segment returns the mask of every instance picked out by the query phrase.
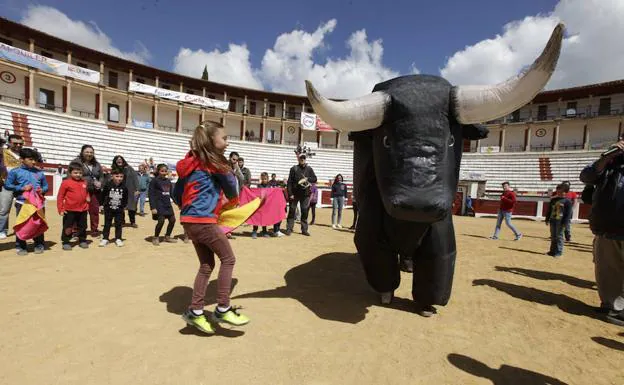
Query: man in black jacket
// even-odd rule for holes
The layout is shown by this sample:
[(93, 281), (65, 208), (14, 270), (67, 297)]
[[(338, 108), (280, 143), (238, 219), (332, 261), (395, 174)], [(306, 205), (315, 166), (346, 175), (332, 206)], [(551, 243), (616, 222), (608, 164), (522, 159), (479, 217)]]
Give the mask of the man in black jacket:
[(620, 137), (620, 141), (615, 144), (594, 163), (584, 168), (580, 175), (580, 181), (595, 186), (590, 219), (590, 227), (595, 236), (593, 244), (593, 251), (596, 280), (601, 301), (601, 310), (607, 313), (607, 321), (624, 327), (624, 141)]
[(306, 155), (302, 154), (298, 156), (298, 164), (292, 167), (290, 170), (287, 186), (289, 201), (289, 208), (287, 220), (287, 226), (286, 235), (290, 235), (293, 231), (295, 220), (295, 214), (298, 202), (300, 204), (301, 218), (301, 229), (304, 236), (309, 236), (307, 219), (310, 202), (311, 192), (311, 183), (317, 183), (317, 178), (313, 170), (306, 162)]

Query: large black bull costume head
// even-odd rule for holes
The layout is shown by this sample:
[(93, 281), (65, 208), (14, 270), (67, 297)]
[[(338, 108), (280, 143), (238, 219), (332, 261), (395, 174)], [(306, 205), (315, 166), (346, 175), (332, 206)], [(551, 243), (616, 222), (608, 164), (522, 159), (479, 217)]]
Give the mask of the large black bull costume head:
[(542, 53), (529, 69), (500, 84), (492, 86), (454, 86), (441, 77), (424, 75), (402, 76), (376, 85), (370, 95), (346, 101), (332, 101), (320, 95), (310, 82), (306, 82), (308, 97), (317, 114), (337, 130), (347, 131), (354, 142), (354, 194), (359, 207), (359, 217), (355, 235), (355, 244), (361, 259), (369, 284), (382, 295), (382, 302), (388, 303), (400, 282), (398, 255), (411, 256), (414, 266), (412, 290), (413, 298), (423, 313), (432, 314), (435, 310), (432, 305), (446, 305), (450, 297), (456, 256), (456, 246), (451, 211), (457, 187), (464, 139), (475, 140), (487, 137), (488, 129), (477, 124), (502, 117), (527, 104), (545, 86), (555, 69), (559, 56), (563, 34), (563, 26), (558, 24)]

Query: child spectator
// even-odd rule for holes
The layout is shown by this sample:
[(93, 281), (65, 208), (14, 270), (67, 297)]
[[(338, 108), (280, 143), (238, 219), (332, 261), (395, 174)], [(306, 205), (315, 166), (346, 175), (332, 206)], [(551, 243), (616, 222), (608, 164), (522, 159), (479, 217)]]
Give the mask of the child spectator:
[(124, 171), (120, 168), (114, 168), (111, 172), (111, 180), (105, 186), (103, 190), (103, 202), (105, 222), (101, 241), (99, 245), (101, 247), (107, 246), (109, 242), (110, 229), (113, 221), (115, 222), (115, 244), (119, 247), (123, 247), (122, 234), (122, 223), (124, 211), (128, 200), (128, 190), (122, 183), (124, 179)]
[(547, 254), (556, 258), (561, 256), (563, 252), (564, 238), (564, 231), (567, 223), (571, 220), (572, 208), (572, 204), (570, 200), (566, 198), (565, 185), (561, 184), (556, 187), (556, 195), (551, 199), (549, 209), (546, 218), (546, 224), (550, 225), (551, 239), (550, 249)]
[(171, 202), (171, 198), (172, 184), (168, 176), (169, 171), (167, 165), (163, 164), (159, 164), (156, 168), (156, 172), (157, 176), (149, 183), (149, 202), (153, 219), (158, 221), (155, 228), (155, 232), (152, 241), (153, 245), (159, 246), (160, 241), (159, 237), (166, 218), (168, 223), (164, 239), (166, 243), (176, 243), (177, 239), (170, 237), (176, 222), (175, 216)]
[[(259, 188), (270, 188), (269, 180), (268, 177), (268, 173), (264, 172), (262, 172), (260, 178), (260, 183), (256, 186)], [(253, 239), (257, 239), (257, 234), (258, 226), (254, 225), (252, 229), (252, 233), (251, 235)], [(261, 231), (260, 236), (264, 237), (268, 237), (270, 236), (265, 225), (262, 228), (262, 233)]]
[(59, 215), (63, 216), (63, 227), (61, 236), (62, 246), (63, 250), (72, 250), (70, 243), (75, 226), (76, 226), (79, 240), (79, 247), (85, 249), (89, 247), (86, 241), (87, 215), (89, 209), (90, 197), (87, 187), (87, 183), (83, 178), (83, 168), (80, 162), (73, 161), (69, 164), (68, 169), (69, 177), (63, 181), (57, 195), (57, 207)]
[[(44, 173), (36, 167), (36, 162), (40, 157), (38, 153), (32, 149), (21, 149), (19, 153), (21, 164), (19, 168), (12, 169), (8, 174), (4, 187), (7, 191), (12, 191), (16, 199), (15, 206), (17, 217), (25, 200), (23, 193), (32, 190), (44, 194), (48, 191), (48, 185)], [(43, 253), (45, 248), (44, 243), (44, 236), (43, 234), (34, 238), (35, 247), (34, 248), (34, 253), (39, 254)], [(25, 240), (21, 240), (16, 234), (16, 251), (18, 255), (27, 255), (27, 245)]]

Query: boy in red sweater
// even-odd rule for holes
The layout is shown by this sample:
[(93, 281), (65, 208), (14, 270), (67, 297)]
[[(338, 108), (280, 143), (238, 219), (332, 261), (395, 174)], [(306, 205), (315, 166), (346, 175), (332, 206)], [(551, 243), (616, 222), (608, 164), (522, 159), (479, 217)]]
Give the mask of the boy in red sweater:
[(503, 182), (502, 185), (504, 191), (501, 196), (500, 204), (500, 208), (498, 212), (497, 222), (494, 235), (490, 238), (497, 241), (503, 220), (504, 219), (507, 226), (511, 229), (515, 236), (516, 241), (521, 240), (522, 234), (518, 232), (511, 222), (512, 213), (515, 206), (516, 200), (516, 195), (510, 187), (509, 182)]
[(78, 229), (79, 247), (85, 249), (89, 247), (86, 241), (87, 215), (90, 199), (87, 189), (87, 183), (82, 177), (82, 165), (77, 162), (71, 162), (68, 167), (68, 171), (69, 177), (63, 181), (60, 187), (57, 198), (57, 207), (59, 214), (63, 216), (63, 229), (61, 237), (63, 250), (72, 250), (70, 242), (75, 225)]

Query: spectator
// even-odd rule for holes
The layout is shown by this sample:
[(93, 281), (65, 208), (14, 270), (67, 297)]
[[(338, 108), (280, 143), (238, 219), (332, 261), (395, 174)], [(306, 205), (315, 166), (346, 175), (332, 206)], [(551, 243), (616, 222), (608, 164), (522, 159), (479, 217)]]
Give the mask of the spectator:
[(301, 207), (301, 229), (304, 236), (309, 236), (307, 219), (311, 192), (311, 183), (317, 183), (317, 178), (313, 170), (306, 162), (306, 155), (302, 154), (298, 156), (298, 164), (292, 167), (290, 171), (287, 185), (289, 200), (289, 206), (286, 235), (290, 235), (293, 231), (295, 220), (295, 212), (298, 205)]
[(509, 182), (503, 182), (502, 185), (504, 191), (501, 195), (500, 202), (500, 207), (498, 214), (495, 232), (491, 239), (497, 240), (499, 235), (503, 219), (504, 219), (507, 226), (511, 229), (515, 236), (515, 242), (521, 239), (522, 235), (513, 225), (511, 222), (512, 214), (516, 204), (516, 195), (514, 191), (510, 188)]
[(563, 252), (563, 243), (564, 230), (567, 222), (569, 222), (571, 218), (572, 206), (571, 202), (566, 196), (566, 184), (560, 184), (556, 189), (555, 196), (551, 199), (548, 212), (545, 219), (546, 225), (550, 225), (551, 240), (549, 252), (547, 254), (553, 257), (557, 258), (561, 256)]
[(342, 216), (342, 212), (344, 205), (345, 200), (347, 196), (347, 187), (343, 180), (343, 176), (341, 174), (337, 174), (332, 185), (331, 195), (332, 201), (332, 228), (337, 229), (342, 228), (341, 224)]
[(596, 161), (583, 169), (580, 175), (580, 179), (583, 183), (596, 186), (592, 201), (592, 210), (590, 218), (590, 227), (594, 235), (593, 252), (596, 281), (601, 302), (600, 311), (607, 313), (606, 317), (607, 321), (624, 327), (624, 187), (621, 182), (624, 178), (624, 140), (621, 139), (616, 143)]
[(101, 166), (97, 160), (94, 153), (94, 148), (90, 145), (83, 145), (80, 154), (74, 161), (80, 163), (82, 166), (83, 179), (87, 182), (87, 189), (90, 199), (88, 212), (89, 214), (91, 235), (95, 236), (99, 235), (98, 229), (99, 227), (100, 195), (104, 181), (104, 175)]
[[(128, 212), (131, 227), (137, 228), (136, 219), (137, 204), (139, 193), (138, 189), (139, 181), (138, 173), (131, 167), (121, 155), (118, 155), (113, 158), (111, 169), (117, 168), (122, 170), (124, 175), (123, 183), (127, 190), (127, 203), (126, 208)], [(122, 222), (125, 222), (125, 215), (122, 214)]]
[(139, 194), (139, 216), (145, 216), (144, 208), (148, 191), (149, 186), (152, 179), (149, 173), (149, 169), (147, 164), (140, 164), (139, 167), (139, 176), (138, 174), (139, 180), (138, 188)]
[[(571, 186), (569, 181), (563, 181), (562, 184), (566, 198), (570, 200), (572, 206), (571, 213), (571, 219), (574, 214), (574, 208), (576, 201), (578, 197), (576, 193), (570, 190)], [(565, 223), (564, 233), (566, 242), (571, 242), (571, 220)]]
[(24, 142), (20, 135), (13, 134), (8, 136), (9, 147), (2, 150), (2, 161), (3, 165), (0, 169), (0, 239), (6, 239), (8, 234), (9, 216), (13, 200), (13, 192), (4, 187), (9, 172), (13, 169), (21, 167), (20, 150), (23, 148)]
[(240, 168), (238, 160), (239, 160), (239, 155), (238, 153), (234, 151), (230, 153), (229, 158), (232, 168), (237, 180), (238, 184), (238, 190), (239, 194), (245, 184), (244, 183), (245, 178)]
[(249, 169), (245, 167), (244, 166), (244, 158), (240, 157), (238, 159), (238, 164), (241, 171), (243, 175), (243, 184), (248, 187), (251, 185), (251, 173)]

